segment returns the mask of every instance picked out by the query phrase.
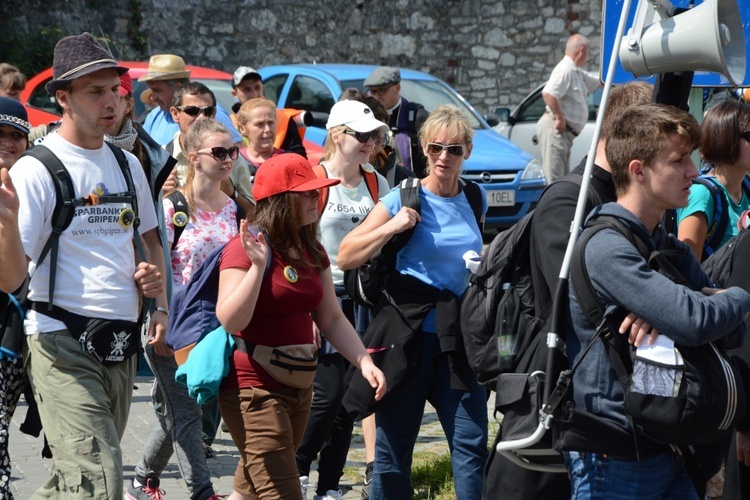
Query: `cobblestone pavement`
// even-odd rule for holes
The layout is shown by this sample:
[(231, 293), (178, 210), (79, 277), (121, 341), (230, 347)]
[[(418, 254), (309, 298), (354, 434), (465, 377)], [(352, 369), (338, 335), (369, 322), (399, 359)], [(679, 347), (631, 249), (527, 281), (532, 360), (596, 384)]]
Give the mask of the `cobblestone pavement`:
[[(52, 460), (40, 458), (44, 440), (20, 433), (19, 427), (24, 419), (27, 407), (22, 397), (11, 424), (10, 443), (10, 455), (12, 462), (12, 490), (17, 500), (27, 499), (50, 475)], [(156, 420), (150, 402), (151, 377), (137, 377), (127, 429), (122, 443), (125, 478), (133, 477), (134, 469)], [(238, 458), (238, 453), (228, 433), (219, 431), (213, 446), (215, 457), (207, 461), (213, 477), (214, 488), (218, 493), (229, 494), (232, 490), (232, 481)], [(356, 426), (344, 476), (340, 485), (346, 499), (360, 498), (364, 468), (364, 447), (359, 426)], [(416, 451), (427, 451), (439, 454), (448, 453), (448, 448), (434, 410), (429, 405), (426, 409)], [(161, 488), (165, 490), (167, 499), (181, 500), (190, 498), (174, 458), (161, 476)], [(317, 479), (315, 471), (311, 472), (311, 484), (315, 483)]]

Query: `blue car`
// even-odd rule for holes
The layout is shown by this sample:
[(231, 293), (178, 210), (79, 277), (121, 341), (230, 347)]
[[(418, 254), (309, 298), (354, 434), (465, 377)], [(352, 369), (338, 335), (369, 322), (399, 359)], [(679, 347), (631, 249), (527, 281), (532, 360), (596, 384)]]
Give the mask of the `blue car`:
[[(464, 164), (463, 177), (481, 184), (487, 191), (489, 206), (486, 222), (488, 228), (503, 228), (511, 226), (534, 208), (546, 184), (540, 163), (530, 155), (493, 130), (475, 109), (452, 88), (441, 80), (426, 73), (401, 68), (401, 93), (408, 100), (420, 103), (429, 111), (443, 104), (454, 104), (469, 116), (476, 133), (472, 155)], [(305, 139), (322, 145), (326, 137), (325, 125), (330, 109), (337, 100), (343, 89), (355, 87), (363, 90), (363, 80), (377, 67), (368, 65), (341, 64), (296, 64), (265, 67), (259, 71), (263, 79), (265, 97), (275, 101), (279, 107), (300, 109), (311, 112), (315, 119), (314, 125), (307, 128)]]

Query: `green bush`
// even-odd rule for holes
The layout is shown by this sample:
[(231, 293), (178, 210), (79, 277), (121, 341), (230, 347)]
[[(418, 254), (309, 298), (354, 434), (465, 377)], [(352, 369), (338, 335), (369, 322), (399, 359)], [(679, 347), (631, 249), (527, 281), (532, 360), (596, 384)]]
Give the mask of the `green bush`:
[(53, 24), (32, 32), (27, 32), (13, 27), (0, 38), (0, 62), (7, 62), (19, 68), (27, 77), (31, 77), (52, 65), (55, 44), (62, 38), (68, 35), (60, 26)]

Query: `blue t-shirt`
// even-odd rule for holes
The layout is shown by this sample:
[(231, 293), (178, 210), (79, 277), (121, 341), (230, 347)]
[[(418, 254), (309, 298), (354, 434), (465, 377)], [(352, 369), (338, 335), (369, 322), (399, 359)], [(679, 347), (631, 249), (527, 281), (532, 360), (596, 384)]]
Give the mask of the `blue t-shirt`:
[[(471, 250), (481, 253), (483, 240), (473, 212), (463, 191), (451, 198), (443, 198), (419, 186), (419, 194), (422, 221), (417, 224), (414, 232), (406, 246), (397, 255), (396, 269), (403, 274), (410, 275), (439, 289), (449, 289), (460, 297), (468, 287), (470, 274), (465, 265), (463, 254)], [(392, 218), (402, 207), (399, 189), (395, 187), (381, 200)], [(436, 313), (434, 307), (424, 320), (422, 327), (425, 332), (436, 332)], [(486, 192), (482, 189), (483, 214), (487, 212)]]
[[(143, 126), (146, 132), (159, 144), (164, 146), (173, 140), (175, 134), (179, 129), (179, 125), (173, 120), (170, 112), (162, 110), (156, 106), (147, 116)], [(215, 118), (227, 128), (231, 134), (233, 143), (240, 142), (243, 138), (236, 129), (225, 109), (219, 103)]]
[[(714, 216), (715, 209), (712, 192), (703, 185), (694, 183), (691, 187), (687, 206), (677, 210), (677, 220), (678, 226), (686, 217), (700, 212), (706, 216), (709, 226)], [(717, 185), (719, 185), (724, 193), (725, 199), (729, 201), (729, 207), (728, 211), (729, 219), (727, 229), (724, 235), (720, 241), (719, 247), (723, 246), (730, 238), (739, 232), (738, 225), (738, 221), (741, 214), (750, 207), (750, 202), (743, 188), (741, 201), (738, 205), (729, 194), (725, 187), (717, 180)]]

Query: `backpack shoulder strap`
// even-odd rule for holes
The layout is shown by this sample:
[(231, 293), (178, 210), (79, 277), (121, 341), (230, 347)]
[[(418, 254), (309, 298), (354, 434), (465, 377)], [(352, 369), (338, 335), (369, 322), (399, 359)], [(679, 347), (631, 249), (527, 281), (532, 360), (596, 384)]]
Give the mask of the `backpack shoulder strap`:
[(482, 232), (483, 231), (484, 223), (484, 217), (481, 188), (473, 181), (464, 179), (459, 177), (459, 184), (464, 192), (465, 195), (474, 214), (477, 224)]
[[(328, 187), (324, 187), (319, 189), (320, 196), (318, 200), (318, 213), (322, 214), (328, 200), (329, 193), (328, 191)], [(322, 164), (318, 164), (313, 166), (313, 170), (317, 177), (322, 178), (328, 178), (328, 174), (326, 169)]]
[(133, 226), (133, 236), (141, 261), (147, 261), (146, 255), (140, 235), (138, 230), (140, 223), (138, 204), (138, 197), (129, 163), (122, 149), (106, 141), (104, 142), (110, 149), (114, 155), (126, 182), (127, 188), (127, 193), (130, 198), (132, 209), (135, 215)]
[(714, 215), (712, 219), (708, 221), (708, 229), (703, 248), (705, 256), (710, 256), (718, 247), (727, 229), (729, 221), (728, 204), (724, 191), (718, 184), (715, 178), (707, 175), (702, 175), (693, 179), (693, 183), (705, 186), (711, 194), (714, 205)]
[[(411, 208), (421, 214), (421, 204), (419, 199), (420, 179), (413, 176), (413, 178), (404, 179), (399, 185), (399, 190), (402, 206)], [(390, 255), (394, 255), (406, 245), (412, 236), (416, 226), (415, 226), (392, 237), (383, 247), (381, 252)]]
[[(177, 225), (175, 222), (174, 236), (172, 244), (172, 249), (177, 244), (185, 228), (190, 216), (190, 209), (187, 200), (182, 192), (178, 189), (169, 194), (166, 198), (172, 203), (175, 210), (175, 214), (181, 212), (185, 214), (185, 225)], [(239, 203), (238, 206), (237, 204), (239, 212)]]
[(76, 195), (72, 180), (66, 168), (56, 155), (44, 145), (38, 145), (24, 153), (35, 158), (44, 165), (52, 178), (55, 191), (56, 201), (52, 216), (52, 232), (45, 244), (36, 263), (36, 268), (40, 266), (49, 252), (50, 258), (49, 291), (49, 304), (51, 309), (53, 303), (53, 299), (56, 277), (56, 267), (60, 234), (71, 224), (75, 211), (74, 199)]
[(375, 204), (377, 204), (379, 197), (379, 188), (377, 176), (374, 169), (367, 170), (360, 165), (359, 167), (365, 181), (370, 196)]

